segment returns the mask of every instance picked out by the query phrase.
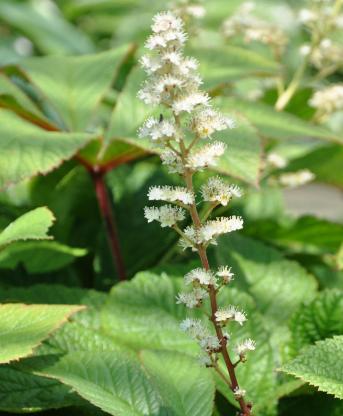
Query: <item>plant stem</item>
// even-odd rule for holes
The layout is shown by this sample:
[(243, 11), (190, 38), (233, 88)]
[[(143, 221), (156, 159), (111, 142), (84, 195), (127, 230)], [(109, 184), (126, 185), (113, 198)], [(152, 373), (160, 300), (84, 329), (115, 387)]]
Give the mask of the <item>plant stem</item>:
[(121, 252), (117, 228), (111, 207), (110, 199), (109, 198), (108, 193), (104, 179), (104, 172), (100, 172), (93, 170), (91, 174), (94, 184), (97, 199), (101, 216), (103, 219), (107, 236), (108, 241), (112, 256), (114, 266), (117, 271), (119, 279), (120, 281), (126, 280), (126, 273), (124, 264)]
[[(211, 320), (214, 326), (219, 343), (221, 347), (221, 353), (230, 377), (231, 384), (230, 388), (234, 392), (239, 386), (235, 372), (235, 368), (230, 358), (227, 348), (227, 341), (223, 334), (221, 327), (216, 321), (215, 315), (218, 309), (217, 300), (217, 293), (214, 286), (209, 286), (209, 292), (211, 307)], [(199, 229), (202, 225), (202, 224), (195, 202), (189, 208), (190, 213), (195, 229)], [(197, 248), (202, 265), (205, 270), (210, 270), (210, 267), (207, 255), (206, 249), (203, 245), (199, 245)], [(241, 411), (241, 416), (251, 416), (251, 408), (245, 401), (243, 397), (235, 399), (238, 401)], [(185, 170), (184, 177), (187, 188), (190, 192), (194, 193), (192, 177), (192, 172), (186, 168)], [(182, 155), (182, 159), (185, 160), (188, 154), (182, 141), (180, 143), (180, 147)]]

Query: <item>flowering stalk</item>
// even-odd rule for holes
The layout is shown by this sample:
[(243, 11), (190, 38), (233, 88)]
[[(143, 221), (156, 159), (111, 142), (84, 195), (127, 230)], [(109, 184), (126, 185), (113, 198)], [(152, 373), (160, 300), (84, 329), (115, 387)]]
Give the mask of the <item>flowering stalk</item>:
[[(208, 219), (213, 209), (219, 205), (227, 205), (233, 197), (241, 197), (241, 191), (237, 186), (228, 184), (218, 176), (212, 177), (201, 187), (201, 196), (206, 205), (205, 216), (201, 218), (198, 211), (193, 180), (194, 174), (216, 164), (217, 160), (225, 151), (226, 145), (219, 141), (211, 141), (212, 135), (217, 131), (233, 128), (234, 124), (232, 120), (224, 116), (210, 105), (210, 97), (200, 89), (201, 79), (196, 72), (198, 64), (194, 58), (185, 57), (182, 52), (186, 37), (181, 19), (169, 12), (156, 15), (152, 27), (153, 34), (147, 39), (146, 47), (152, 52), (142, 57), (141, 64), (147, 73), (148, 77), (138, 95), (147, 105), (162, 105), (167, 111), (158, 118), (149, 118), (138, 132), (141, 137), (149, 137), (154, 145), (161, 147), (161, 157), (163, 164), (167, 165), (170, 173), (177, 173), (184, 179), (185, 187), (151, 187), (148, 196), (150, 201), (167, 201), (167, 205), (145, 208), (145, 216), (148, 222), (157, 221), (163, 227), (171, 227), (181, 236), (180, 243), (184, 249), (190, 248), (198, 253), (202, 267), (192, 270), (184, 276), (185, 282), (193, 290), (180, 293), (176, 302), (190, 308), (202, 307), (205, 299), (209, 299), (211, 330), (200, 320), (188, 318), (181, 323), (181, 329), (188, 332), (199, 344), (202, 350), (200, 358), (202, 363), (215, 369), (232, 391), (240, 407), (242, 416), (251, 416), (251, 405), (244, 400), (245, 391), (240, 388), (235, 371), (237, 365), (245, 361), (247, 352), (255, 349), (255, 342), (249, 339), (235, 346), (237, 360), (233, 361), (229, 351), (231, 344), (230, 336), (224, 329), (231, 321), (241, 325), (246, 321), (246, 315), (234, 306), (230, 305), (221, 309), (218, 305), (217, 296), (221, 288), (232, 281), (233, 274), (228, 266), (223, 266), (214, 272), (210, 267), (207, 255), (207, 247), (211, 244), (217, 244), (217, 239), (220, 235), (243, 228), (243, 220), (239, 217), (220, 217), (213, 220)], [(189, 212), (193, 224), (183, 229), (180, 224)], [(218, 366), (219, 355), (223, 358), (226, 367), (227, 375)]]

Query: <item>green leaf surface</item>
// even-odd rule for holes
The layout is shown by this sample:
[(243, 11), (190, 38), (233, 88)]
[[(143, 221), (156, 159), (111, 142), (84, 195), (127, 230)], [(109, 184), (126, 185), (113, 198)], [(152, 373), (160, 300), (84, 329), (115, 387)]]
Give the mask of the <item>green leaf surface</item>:
[(309, 152), (305, 155), (292, 160), (288, 165), (286, 170), (293, 171), (300, 170), (305, 168), (314, 173), (317, 181), (332, 184), (341, 188), (343, 188), (343, 175), (337, 173), (341, 171), (343, 164), (343, 147), (340, 145), (331, 145), (329, 146), (322, 146)]
[(147, 350), (140, 353), (139, 357), (144, 367), (148, 373), (154, 386), (161, 397), (166, 408), (165, 410), (170, 409), (171, 414), (179, 416), (195, 416), (212, 415), (215, 389), (214, 388), (214, 383), (209, 376), (207, 369), (199, 366), (198, 362), (181, 353), (160, 351), (156, 352)]
[(48, 9), (41, 5), (34, 7), (34, 3), (28, 4), (2, 0), (0, 4), (0, 18), (8, 24), (22, 32), (28, 36), (42, 52), (50, 54), (60, 54), (71, 53), (78, 54), (89, 53), (93, 51), (94, 47), (90, 39), (86, 35), (64, 19), (56, 7)]
[[(149, 273), (139, 273), (134, 279), (129, 282), (118, 285), (113, 288), (107, 303), (102, 312), (102, 324), (106, 333), (115, 339), (118, 343), (136, 350), (151, 348), (158, 350), (179, 351), (195, 355), (200, 351), (195, 342), (187, 335), (180, 331), (179, 322), (187, 316), (203, 316), (199, 313), (188, 311), (184, 307), (175, 304), (175, 296), (182, 289), (183, 283), (181, 279), (169, 277), (165, 275), (160, 276)], [(234, 290), (224, 290), (220, 295), (219, 304), (223, 305), (234, 304), (248, 312), (249, 322), (242, 328), (230, 327), (230, 332), (234, 340), (238, 342), (249, 337), (256, 339), (259, 350), (254, 352), (258, 358), (250, 360), (243, 366), (237, 369), (242, 385), (247, 388), (250, 398), (260, 406), (260, 411), (270, 405), (275, 405), (275, 401), (264, 402), (265, 398), (270, 396), (275, 384), (274, 365), (273, 355), (269, 342), (269, 335), (264, 326), (253, 302), (250, 297)], [(226, 386), (218, 377), (217, 384), (219, 389), (232, 403), (236, 403)]]
[(13, 364), (9, 365), (0, 365), (0, 410), (15, 413), (39, 411), (48, 408), (58, 408), (80, 404), (81, 399), (77, 395), (72, 393), (70, 387), (63, 385), (57, 381), (35, 375), (23, 371)]
[(221, 45), (212, 47), (195, 47), (190, 49), (189, 55), (196, 57), (200, 61), (199, 71), (204, 79), (205, 87), (210, 88), (222, 84), (228, 83), (245, 77), (256, 76), (266, 76), (276, 74), (279, 69), (277, 63), (267, 59), (257, 52), (236, 46), (226, 45)]
[(292, 335), (291, 348), (293, 354), (299, 353), (301, 349), (309, 345), (313, 344), (317, 341), (337, 335), (343, 335), (343, 291), (339, 290), (326, 290), (318, 295), (311, 303), (303, 305), (296, 311), (290, 323), (290, 327)]
[(37, 87), (58, 113), (61, 119), (62, 128), (75, 131), (83, 131), (90, 127), (94, 113), (103, 97), (109, 89), (112, 83), (120, 65), (128, 52), (128, 46), (126, 45), (116, 49), (96, 54), (78, 57), (56, 56), (33, 58), (24, 61), (21, 66), (33, 84)]
[(343, 144), (343, 139), (324, 127), (314, 125), (288, 113), (275, 111), (272, 107), (262, 103), (253, 103), (235, 98), (222, 97), (217, 103), (223, 110), (236, 112), (247, 118), (256, 128), (262, 136), (269, 138), (284, 140), (305, 137), (310, 137)]
[(41, 129), (21, 119), (15, 115), (5, 110), (0, 112), (0, 189), (6, 186), (20, 181), (38, 174), (45, 174), (58, 166), (64, 161), (71, 158), (83, 147), (94, 138), (94, 135), (79, 133), (49, 132)]
[(311, 385), (318, 387), (318, 390), (334, 395), (336, 398), (343, 399), (343, 336), (338, 336), (333, 338), (329, 338), (323, 341), (319, 341), (314, 345), (309, 347), (302, 352), (292, 361), (282, 367), (281, 371), (285, 372), (303, 380)]
[(52, 238), (47, 235), (47, 233), (54, 221), (54, 217), (51, 211), (45, 207), (40, 207), (26, 213), (18, 218), (7, 226), (0, 234), (0, 247), (13, 243), (20, 240), (32, 240), (47, 239)]
[(80, 248), (74, 248), (55, 242), (45, 241), (43, 242), (20, 242), (14, 243), (0, 251), (0, 268), (9, 269), (15, 269), (20, 264), (24, 266), (25, 270), (29, 273), (46, 273), (60, 269), (72, 263), (76, 258), (84, 256), (87, 254), (87, 250)]
[(66, 322), (70, 315), (78, 311), (83, 308), (79, 306), (68, 306), (62, 305), (56, 306), (42, 305), (8, 304), (0, 305), (1, 328), (0, 333), (0, 363), (7, 363), (32, 354), (34, 349), (53, 331)]
[(219, 265), (228, 264), (232, 266), (236, 276), (235, 284), (249, 292), (254, 299), (258, 308), (263, 315), (273, 335), (280, 342), (279, 337), (287, 337), (287, 331), (283, 327), (299, 305), (306, 300), (310, 301), (314, 298), (317, 286), (315, 279), (304, 270), (298, 263), (284, 259), (278, 251), (246, 237), (231, 235), (222, 239), (216, 250), (217, 261)]

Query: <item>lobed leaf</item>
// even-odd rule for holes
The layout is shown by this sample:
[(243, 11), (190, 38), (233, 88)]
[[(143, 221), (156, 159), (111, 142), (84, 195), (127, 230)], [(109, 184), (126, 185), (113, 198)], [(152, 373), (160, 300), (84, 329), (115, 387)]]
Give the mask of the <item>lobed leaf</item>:
[(336, 336), (336, 337), (317, 342), (316, 345), (310, 346), (302, 352), (293, 360), (282, 367), (281, 371), (285, 372), (303, 380), (312, 385), (318, 387), (318, 390), (334, 395), (336, 398), (343, 399), (343, 336)]

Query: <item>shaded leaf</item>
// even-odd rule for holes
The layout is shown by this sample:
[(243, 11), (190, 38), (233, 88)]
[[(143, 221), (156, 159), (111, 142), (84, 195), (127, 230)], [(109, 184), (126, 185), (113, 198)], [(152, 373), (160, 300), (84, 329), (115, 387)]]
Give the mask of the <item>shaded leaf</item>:
[(0, 247), (7, 245), (20, 240), (35, 240), (52, 238), (47, 235), (47, 233), (54, 221), (54, 217), (51, 211), (45, 207), (41, 207), (28, 212), (18, 218), (6, 227), (0, 234)]

